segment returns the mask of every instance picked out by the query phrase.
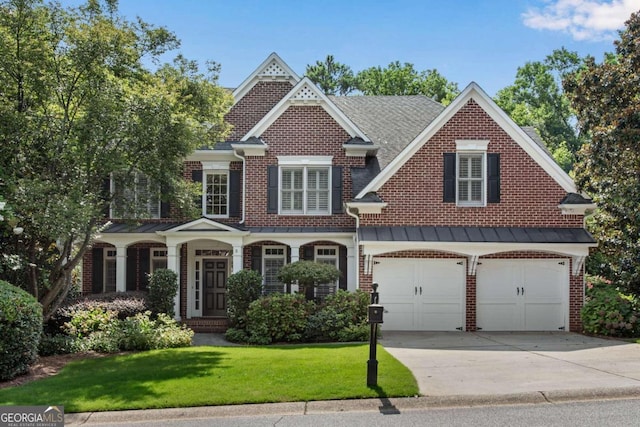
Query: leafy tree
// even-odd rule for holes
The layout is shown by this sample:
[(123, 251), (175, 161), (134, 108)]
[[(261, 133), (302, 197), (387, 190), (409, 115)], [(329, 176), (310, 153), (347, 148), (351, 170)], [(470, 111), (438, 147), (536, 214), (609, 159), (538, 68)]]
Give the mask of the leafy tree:
[(615, 55), (609, 55), (603, 63), (597, 64), (593, 58), (588, 58), (583, 68), (573, 73), (566, 79), (564, 87), (577, 114), (581, 130), (589, 134), (591, 138), (578, 154), (578, 161), (575, 168), (577, 185), (592, 195), (600, 209), (593, 219), (593, 231), (599, 241), (600, 249), (615, 275), (612, 279), (621, 280), (635, 295), (640, 295), (640, 212), (638, 208), (638, 195), (640, 191), (640, 153), (638, 149), (640, 118), (640, 53), (638, 46), (640, 39), (640, 13), (634, 13), (626, 24), (626, 28), (620, 32), (620, 39), (615, 42)]
[(321, 284), (334, 282), (340, 278), (341, 272), (334, 265), (305, 260), (294, 262), (284, 266), (280, 269), (277, 275), (278, 280), (285, 284), (291, 284), (297, 282), (308, 299), (313, 299), (314, 293), (314, 287)]
[(360, 71), (356, 77), (357, 88), (365, 95), (425, 95), (445, 105), (449, 104), (459, 93), (457, 84), (450, 82), (435, 69), (420, 71), (416, 70), (413, 64), (409, 63), (401, 64), (398, 60), (389, 64), (387, 68), (373, 67)]
[[(199, 72), (196, 64), (178, 56), (173, 65), (163, 65), (155, 73), (144, 68), (143, 59), (158, 62), (158, 56), (178, 46), (177, 38), (165, 28), (152, 26), (139, 19), (135, 22), (126, 21), (117, 14), (118, 0), (90, 0), (82, 7), (64, 9), (57, 3), (45, 4), (40, 0), (7, 0), (0, 3), (0, 177), (0, 190), (12, 213), (11, 221), (0, 222), (0, 253), (19, 255), (17, 264), (0, 270), (3, 277), (28, 290), (40, 300), (46, 320), (70, 289), (73, 271), (82, 259), (114, 196), (103, 189), (105, 180), (115, 173), (130, 185), (137, 171), (142, 172), (154, 182), (163, 184), (163, 199), (172, 201), (172, 208), (188, 212), (191, 201), (188, 186), (180, 178), (183, 158), (199, 146), (214, 144), (226, 130), (222, 117), (230, 104), (230, 96), (216, 84), (217, 67), (211, 63), (207, 74)], [(25, 230), (16, 238), (11, 230), (17, 224)]]
[(567, 171), (572, 169), (575, 154), (580, 148), (586, 138), (577, 131), (575, 113), (571, 107), (569, 101), (562, 89), (562, 79), (570, 73), (580, 67), (584, 60), (575, 52), (571, 52), (563, 48), (555, 50), (542, 61), (528, 62), (523, 66), (518, 68), (514, 84), (498, 91), (495, 98), (496, 103), (521, 126), (531, 126), (535, 127), (558, 163)]
[(335, 61), (333, 55), (327, 55), (325, 62), (316, 61), (315, 65), (307, 65), (306, 70), (306, 76), (319, 86), (326, 95), (346, 95), (352, 92), (355, 88), (355, 80), (354, 75), (350, 67)]

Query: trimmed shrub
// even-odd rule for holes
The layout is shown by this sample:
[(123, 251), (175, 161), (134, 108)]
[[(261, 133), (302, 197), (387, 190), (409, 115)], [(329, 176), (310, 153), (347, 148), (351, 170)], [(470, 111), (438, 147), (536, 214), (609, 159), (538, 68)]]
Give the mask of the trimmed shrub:
[(274, 342), (298, 342), (302, 340), (307, 326), (307, 318), (315, 306), (314, 302), (306, 301), (303, 294), (275, 294), (259, 299), (251, 303), (247, 315), (247, 328), (248, 342), (255, 344), (268, 344)]
[(25, 291), (6, 282), (0, 280), (0, 380), (8, 380), (27, 372), (29, 365), (37, 360), (39, 342), (42, 332), (42, 325), (43, 319), (41, 306), (35, 298)]
[(75, 347), (74, 338), (63, 334), (52, 335), (44, 333), (41, 338), (38, 351), (39, 356), (48, 356), (73, 353), (76, 349)]
[(227, 312), (230, 326), (233, 328), (245, 329), (246, 325), (246, 318), (249, 307), (252, 302), (260, 298), (262, 290), (262, 278), (261, 274), (253, 270), (241, 270), (229, 276), (227, 282)]
[(149, 307), (153, 314), (158, 314), (163, 313), (173, 317), (175, 316), (174, 305), (174, 300), (177, 294), (178, 288), (178, 279), (177, 275), (174, 271), (166, 269), (157, 269), (153, 274), (149, 276), (149, 282), (148, 289), (149, 295), (148, 297)]
[(119, 345), (121, 350), (137, 351), (166, 348), (185, 347), (191, 346), (193, 336), (194, 332), (185, 326), (178, 325), (176, 321), (167, 315), (162, 313), (158, 314), (155, 320), (150, 317), (152, 312), (145, 312), (120, 322), (119, 326), (122, 333)]
[(640, 303), (635, 296), (622, 293), (611, 281), (598, 276), (588, 276), (587, 280), (585, 304), (581, 311), (584, 332), (592, 334), (619, 337), (632, 337), (640, 335)]
[(225, 339), (231, 342), (238, 343), (244, 343), (248, 342), (249, 338), (246, 331), (244, 329), (232, 328), (228, 328), (225, 334)]
[(367, 309), (369, 302), (369, 295), (361, 290), (351, 293), (340, 289), (336, 294), (327, 296), (324, 303), (317, 312), (310, 316), (305, 333), (306, 340), (318, 342), (329, 341), (362, 341), (368, 339), (369, 327), (367, 323)]
[(90, 295), (80, 299), (72, 301), (58, 309), (51, 318), (47, 325), (46, 331), (54, 336), (64, 330), (66, 324), (79, 312), (100, 309), (105, 312), (110, 311), (116, 312), (119, 319), (124, 320), (124, 319), (149, 310), (146, 293), (138, 292), (129, 292), (125, 293), (111, 293)]

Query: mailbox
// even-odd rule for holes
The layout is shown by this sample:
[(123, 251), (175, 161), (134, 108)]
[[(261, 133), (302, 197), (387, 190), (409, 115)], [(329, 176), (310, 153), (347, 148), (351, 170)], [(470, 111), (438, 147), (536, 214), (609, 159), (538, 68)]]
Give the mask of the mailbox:
[(368, 306), (368, 324), (379, 324), (383, 323), (383, 315), (384, 309), (382, 305), (376, 304), (372, 304)]

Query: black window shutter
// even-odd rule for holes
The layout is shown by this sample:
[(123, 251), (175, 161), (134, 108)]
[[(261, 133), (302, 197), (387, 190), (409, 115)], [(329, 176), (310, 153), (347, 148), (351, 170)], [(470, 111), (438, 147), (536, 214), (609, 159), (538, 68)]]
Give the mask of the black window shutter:
[(136, 280), (137, 274), (137, 256), (138, 250), (135, 248), (127, 248), (126, 269), (126, 291), (135, 291), (137, 286)]
[(487, 198), (488, 203), (500, 203), (500, 153), (489, 153), (487, 156), (487, 162), (488, 166), (487, 175), (488, 182), (487, 185), (487, 189), (488, 193)]
[(94, 248), (92, 251), (92, 293), (102, 293), (103, 291), (104, 255), (104, 248)]
[[(201, 170), (193, 170), (192, 173), (192, 181), (198, 183), (202, 184), (203, 178), (203, 171)], [(198, 197), (194, 200), (196, 207), (200, 209), (202, 212), (202, 199), (202, 195)]]
[(314, 259), (314, 246), (304, 246), (303, 249), (303, 259), (306, 260), (313, 261)]
[(103, 209), (103, 215), (106, 219), (110, 217), (110, 203), (106, 203), (107, 200), (110, 200), (111, 192), (111, 180), (108, 178), (104, 178), (106, 179), (103, 179), (101, 191), (102, 191), (102, 198), (105, 202), (105, 205)]
[(343, 212), (342, 193), (342, 166), (333, 166), (332, 169), (332, 214), (338, 214)]
[(339, 251), (339, 269), (342, 273), (339, 279), (339, 289), (347, 290), (347, 248), (343, 246), (340, 246)]
[(240, 216), (241, 184), (241, 171), (235, 170), (231, 170), (229, 173), (229, 217), (236, 217)]
[(267, 213), (278, 213), (278, 165), (271, 165), (267, 167)]
[(146, 291), (148, 286), (148, 275), (150, 272), (150, 249), (146, 248), (142, 248), (138, 250), (139, 264), (139, 284), (140, 290)]
[(260, 246), (254, 246), (252, 247), (251, 256), (251, 266), (252, 270), (254, 270), (260, 273), (262, 273), (262, 247)]
[(456, 179), (456, 153), (444, 153), (443, 156), (444, 156), (443, 191), (443, 202), (448, 203), (456, 201), (456, 193), (455, 189)]
[(162, 184), (161, 186), (160, 193), (161, 191), (160, 197), (161, 201), (160, 202), (160, 217), (163, 218), (170, 218), (170, 203), (164, 199), (168, 196), (165, 195), (170, 192), (167, 184)]

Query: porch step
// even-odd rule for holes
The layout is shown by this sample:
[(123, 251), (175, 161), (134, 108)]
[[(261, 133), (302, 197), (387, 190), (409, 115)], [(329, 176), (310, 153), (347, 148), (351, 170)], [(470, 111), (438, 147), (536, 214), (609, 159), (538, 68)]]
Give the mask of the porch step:
[(228, 318), (196, 318), (194, 319), (184, 319), (182, 323), (185, 324), (195, 332), (200, 333), (223, 333), (227, 331), (228, 325)]

